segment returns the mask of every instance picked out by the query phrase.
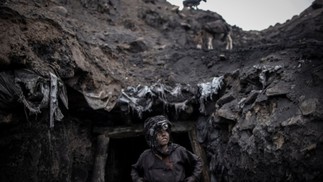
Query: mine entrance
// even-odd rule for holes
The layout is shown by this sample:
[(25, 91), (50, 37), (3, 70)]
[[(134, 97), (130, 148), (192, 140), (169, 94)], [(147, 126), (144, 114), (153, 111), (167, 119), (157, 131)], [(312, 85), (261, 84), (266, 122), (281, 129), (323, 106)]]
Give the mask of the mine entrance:
[[(106, 171), (105, 182), (132, 182), (130, 175), (131, 165), (135, 163), (140, 155), (144, 150), (148, 148), (147, 144), (146, 144), (144, 136), (139, 136), (135, 137), (130, 137), (124, 138), (110, 139), (107, 162), (106, 167)], [(190, 142), (189, 137), (187, 132), (182, 132), (178, 133), (172, 133), (173, 142), (177, 143), (183, 146), (192, 151), (192, 148)]]
[[(98, 135), (98, 142), (97, 153), (95, 159), (93, 181), (118, 182), (132, 182), (130, 174), (131, 169), (131, 165), (135, 163), (140, 155), (148, 146), (143, 135), (142, 125), (139, 126), (135, 126), (122, 128), (121, 127), (113, 128), (101, 128), (95, 131)], [(186, 122), (180, 123), (173, 123), (171, 138), (174, 143), (177, 143), (187, 148), (187, 149), (204, 158), (202, 149), (196, 141), (196, 136), (194, 127), (194, 123)], [(209, 181), (208, 179), (204, 179), (207, 173), (206, 167), (204, 167), (203, 177), (202, 181)]]

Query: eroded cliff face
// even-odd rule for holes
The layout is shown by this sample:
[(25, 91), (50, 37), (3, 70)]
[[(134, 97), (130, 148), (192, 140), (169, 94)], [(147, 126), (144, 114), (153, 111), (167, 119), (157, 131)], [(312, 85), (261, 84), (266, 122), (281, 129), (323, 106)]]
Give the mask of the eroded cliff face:
[[(132, 0), (66, 1), (62, 0), (42, 1), (6, 0), (0, 2), (0, 158), (0, 181), (130, 181), (130, 166), (146, 146), (140, 133), (142, 124), (147, 117), (157, 114), (165, 114), (176, 124), (185, 127), (173, 133), (175, 142), (191, 147), (189, 137), (197, 140), (204, 151), (208, 176), (203, 180), (218, 181), (322, 181), (323, 153), (322, 93), (323, 71), (322, 67), (323, 23), (323, 2), (318, 0), (302, 13), (285, 22), (261, 31), (243, 31), (238, 27), (232, 25), (233, 50), (225, 50), (223, 41), (214, 41), (215, 50), (196, 49), (195, 36), (206, 21), (226, 19), (214, 12), (198, 10), (179, 10), (164, 0)], [(190, 136), (192, 126), (197, 138)]]

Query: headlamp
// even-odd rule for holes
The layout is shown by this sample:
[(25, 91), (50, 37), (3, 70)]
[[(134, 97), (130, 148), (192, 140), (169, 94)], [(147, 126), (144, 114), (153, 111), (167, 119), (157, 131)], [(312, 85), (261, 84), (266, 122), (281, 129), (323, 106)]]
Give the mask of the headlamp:
[(169, 123), (168, 125), (167, 120), (162, 120), (164, 121), (160, 121), (156, 123), (155, 128), (156, 130), (161, 131), (159, 130), (164, 130), (165, 131), (169, 129)]

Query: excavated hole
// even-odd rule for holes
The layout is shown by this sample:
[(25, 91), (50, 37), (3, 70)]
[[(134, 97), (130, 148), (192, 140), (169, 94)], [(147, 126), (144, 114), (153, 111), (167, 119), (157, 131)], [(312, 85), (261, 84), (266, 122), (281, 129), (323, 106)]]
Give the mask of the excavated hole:
[[(135, 163), (143, 151), (148, 148), (148, 146), (143, 135), (138, 136), (121, 138), (111, 138), (109, 145), (107, 162), (105, 170), (105, 181), (114, 182), (132, 182), (130, 174), (131, 165)], [(171, 135), (173, 142), (181, 145), (185, 147), (192, 152), (192, 148), (191, 144), (190, 139), (187, 132), (173, 132)]]

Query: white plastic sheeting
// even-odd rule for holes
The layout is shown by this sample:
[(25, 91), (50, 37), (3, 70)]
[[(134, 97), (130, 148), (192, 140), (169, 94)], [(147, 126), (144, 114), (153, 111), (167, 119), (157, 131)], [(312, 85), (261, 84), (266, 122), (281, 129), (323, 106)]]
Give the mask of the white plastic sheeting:
[[(50, 74), (50, 96), (49, 94), (50, 104), (49, 106), (50, 110), (50, 128), (53, 128), (54, 126), (54, 121), (56, 120), (61, 121), (59, 120), (63, 119), (63, 115), (60, 110), (58, 106), (58, 99), (59, 85), (59, 80), (57, 76), (55, 74), (51, 73)], [(48, 92), (47, 90), (46, 92)]]
[(219, 76), (221, 77), (214, 77), (212, 81), (211, 82), (203, 83), (198, 84), (199, 89), (201, 94), (199, 98), (200, 106), (200, 111), (201, 113), (205, 113), (205, 106), (204, 102), (208, 100), (206, 99), (211, 99), (212, 101), (212, 97), (214, 94), (218, 94), (218, 92), (221, 88), (223, 84), (223, 76)]
[(173, 95), (171, 94), (177, 95), (177, 94), (174, 90), (170, 90), (170, 88), (163, 84), (158, 83), (151, 86), (143, 86), (139, 85), (136, 87), (128, 87), (126, 90), (122, 89), (122, 94), (120, 98), (119, 97), (119, 102), (128, 104), (129, 108), (137, 113), (139, 117), (141, 117), (143, 112), (148, 111), (150, 111), (152, 106), (154, 102), (154, 100), (158, 99), (159, 100), (166, 104), (167, 104), (166, 99), (166, 94), (168, 94)]
[(136, 87), (130, 87), (122, 90), (122, 94), (118, 101), (121, 104), (127, 104), (129, 108), (137, 113), (140, 118), (143, 112), (147, 111), (151, 111), (152, 106), (156, 103), (162, 103), (166, 106), (175, 106), (175, 112), (183, 111), (187, 108), (187, 104), (194, 101), (198, 100), (200, 107), (200, 112), (205, 113), (205, 104), (203, 103), (212, 98), (213, 95), (218, 93), (221, 88), (223, 84), (223, 76), (220, 77), (215, 77), (209, 82), (199, 84), (195, 86), (177, 84), (175, 87), (171, 87), (164, 84), (158, 83), (154, 84), (150, 86), (143, 86), (139, 85)]

